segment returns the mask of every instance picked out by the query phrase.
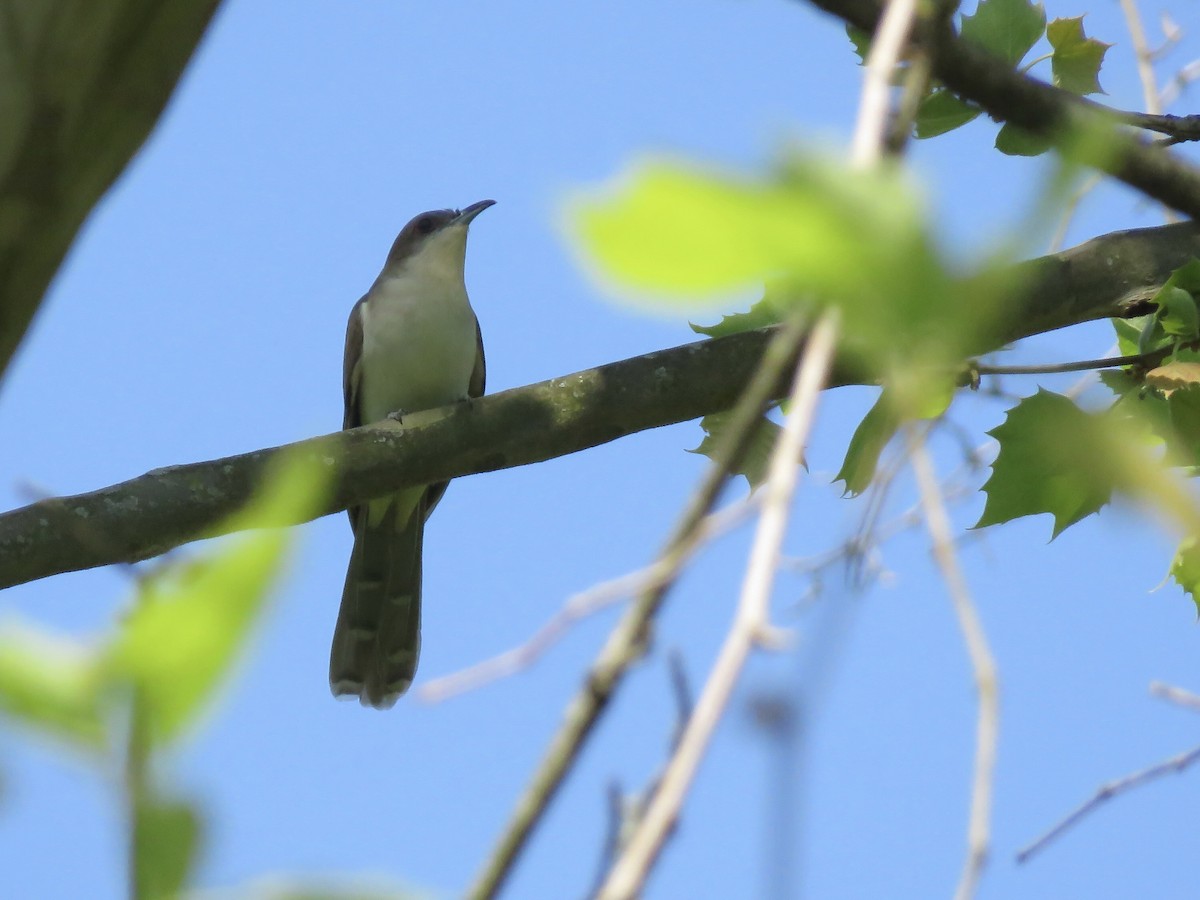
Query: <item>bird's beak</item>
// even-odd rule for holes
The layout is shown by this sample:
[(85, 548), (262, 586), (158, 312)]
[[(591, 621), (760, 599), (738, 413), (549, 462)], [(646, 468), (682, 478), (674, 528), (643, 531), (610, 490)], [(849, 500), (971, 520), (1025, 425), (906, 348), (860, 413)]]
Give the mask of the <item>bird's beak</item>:
[(460, 210), (458, 214), (451, 224), (458, 226), (466, 227), (481, 212), (494, 205), (496, 201), (488, 199), (476, 202)]

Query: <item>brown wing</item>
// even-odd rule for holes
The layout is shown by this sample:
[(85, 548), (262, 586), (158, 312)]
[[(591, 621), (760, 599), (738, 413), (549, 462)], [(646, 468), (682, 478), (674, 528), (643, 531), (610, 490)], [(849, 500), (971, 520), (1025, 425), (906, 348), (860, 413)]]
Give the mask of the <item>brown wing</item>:
[(363, 334), (361, 310), (366, 298), (365, 294), (352, 308), (347, 325), (344, 354), (343, 380), (344, 408), (343, 429), (350, 429), (362, 425), (359, 390), (361, 382), (361, 365), (363, 342)]
[(477, 357), (468, 388), (468, 395), (473, 398), (482, 397), (485, 391), (486, 371), (486, 364), (481, 329), (476, 317), (477, 341)]

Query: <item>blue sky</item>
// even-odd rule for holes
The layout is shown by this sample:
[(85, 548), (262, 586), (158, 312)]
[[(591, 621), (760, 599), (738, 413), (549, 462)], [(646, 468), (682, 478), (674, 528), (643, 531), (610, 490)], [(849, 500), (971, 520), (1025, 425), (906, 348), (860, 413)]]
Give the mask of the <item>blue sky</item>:
[[(34, 491), (88, 491), (154, 468), (280, 444), (338, 428), (344, 318), (378, 271), (396, 231), (417, 211), (497, 199), (472, 227), (467, 282), (487, 340), (490, 389), (506, 389), (693, 339), (685, 317), (615, 301), (587, 277), (563, 229), (565, 201), (647, 154), (697, 159), (752, 172), (765, 166), (785, 139), (838, 149), (852, 126), (860, 75), (838, 23), (783, 0), (550, 4), (293, 2), (284, 8), (235, 0), (224, 6), (153, 138), (88, 221), (0, 392), (6, 451), (0, 505), (19, 506)], [(956, 883), (964, 847), (975, 707), (965, 651), (919, 530), (883, 547), (889, 577), (862, 595), (831, 572), (816, 606), (800, 606), (807, 581), (784, 574), (777, 593), (777, 622), (796, 628), (796, 651), (752, 661), (647, 896), (944, 897)], [(463, 890), (494, 842), (617, 612), (581, 624), (529, 672), (434, 707), (408, 698), (383, 715), (329, 697), (326, 660), (351, 538), (343, 515), (303, 527), (294, 563), (244, 662), (201, 728), (165, 766), (164, 777), (203, 806), (209, 829), (198, 884), (226, 888), (273, 876), (373, 878), (451, 896)], [(1027, 520), (963, 543), (966, 570), (1001, 667), (1003, 705), (992, 858), (982, 897), (1194, 895), (1192, 810), (1200, 799), (1200, 773), (1168, 780), (1111, 803), (1031, 864), (1016, 866), (1012, 854), (1106, 781), (1200, 741), (1200, 719), (1147, 696), (1152, 678), (1197, 688), (1195, 607), (1171, 584), (1151, 594), (1170, 564), (1171, 539), (1149, 520), (1118, 504), (1048, 544), (1049, 520)], [(447, 673), (523, 641), (574, 592), (648, 563), (703, 470), (697, 425), (684, 423), (541, 465), (455, 481), (426, 532), (423, 679)], [(606, 829), (606, 784), (638, 788), (658, 769), (675, 722), (665, 652), (679, 648), (697, 690), (730, 619), (750, 534), (744, 527), (715, 546), (687, 573), (661, 621), (654, 653), (633, 675), (515, 873), (509, 897), (579, 897), (591, 882)], [(0, 735), (0, 846), (6, 895), (44, 898), (123, 896), (122, 838), (113, 777), (6, 728)], [(991, 153), (994, 125), (980, 123), (914, 150), (943, 242), (964, 260), (1024, 221), (1037, 196), (1043, 164)], [(824, 551), (852, 533), (864, 511), (829, 485), (852, 429), (874, 397), (860, 387), (827, 395), (785, 551), (798, 558)], [(2, 607), (72, 634), (102, 633), (130, 597), (128, 574), (116, 569), (64, 576), (6, 591)], [(1131, 50), (1115, 3), (1098, 3), (1088, 16), (1088, 32), (1116, 43), (1101, 78), (1115, 106), (1140, 107)], [(1158, 221), (1156, 210), (1110, 187), (1086, 199), (1068, 240)], [(1102, 324), (1035, 340), (1009, 358), (1053, 361), (1103, 355), (1112, 339)], [(799, 746), (780, 746), (754, 720), (756, 697), (805, 698)], [(968, 395), (952, 411), (979, 443), (1004, 412), (996, 401)], [(1070, 385), (1069, 379), (1006, 380), (1019, 393)], [(964, 528), (980, 515), (977, 494), (955, 507)], [(959, 463), (949, 439), (936, 448), (943, 474)], [(890, 507), (900, 513), (914, 498), (903, 478)], [(1193, 35), (1164, 68), (1198, 55)], [(1051, 1), (1051, 17), (1085, 10)], [(793, 893), (767, 875), (782, 865)], [(780, 808), (796, 813), (781, 833)]]

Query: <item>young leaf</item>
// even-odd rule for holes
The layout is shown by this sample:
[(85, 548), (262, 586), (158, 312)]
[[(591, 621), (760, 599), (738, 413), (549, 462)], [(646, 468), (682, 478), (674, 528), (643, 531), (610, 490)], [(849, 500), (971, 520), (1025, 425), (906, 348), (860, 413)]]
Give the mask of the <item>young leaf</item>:
[(780, 323), (779, 308), (767, 299), (763, 299), (754, 304), (747, 312), (725, 315), (719, 323), (711, 326), (705, 326), (689, 323), (694, 332), (714, 338), (747, 331)]
[[(770, 457), (781, 427), (764, 416), (756, 423), (750, 443), (741, 463), (733, 472), (745, 477), (752, 491), (765, 481)], [(702, 417), (700, 424), (706, 435), (698, 447), (688, 452), (705, 455), (716, 462), (715, 451), (721, 443), (730, 421), (730, 413), (718, 413)]]
[(1115, 319), (1110, 320), (1116, 333), (1119, 354), (1123, 356), (1135, 355), (1139, 353), (1139, 341), (1144, 327), (1150, 317), (1143, 316), (1133, 320)]
[(78, 642), (55, 636), (28, 626), (9, 623), (0, 632), (0, 711), (32, 729), (90, 751), (103, 750), (105, 729), (96, 651)]
[(142, 900), (172, 900), (181, 896), (188, 875), (195, 865), (200, 835), (200, 821), (194, 809), (186, 803), (143, 796), (135, 805), (134, 848), (136, 896)]
[(1087, 37), (1084, 33), (1082, 16), (1074, 18), (1061, 18), (1050, 22), (1046, 29), (1047, 39), (1054, 49), (1051, 61), (1054, 83), (1065, 90), (1078, 94), (1105, 93), (1098, 82), (1098, 75), (1106, 52), (1112, 45)]
[(1055, 518), (1053, 536), (1088, 515), (1097, 511), (1109, 501), (1114, 486), (1112, 473), (1105, 457), (1104, 424), (1098, 417), (1085, 412), (1064, 396), (1042, 390), (1010, 409), (1004, 423), (989, 433), (1001, 443), (999, 453), (992, 467), (992, 473), (983, 488), (987, 496), (985, 508), (976, 528), (1005, 522), (1024, 516), (1050, 512)]
[(1190, 595), (1200, 615), (1200, 544), (1194, 535), (1181, 540), (1170, 568), (1170, 574), (1186, 593)]
[(885, 390), (857, 427), (849, 443), (843, 463), (834, 480), (845, 483), (844, 496), (858, 496), (869, 486), (874, 477), (882, 452), (894, 436), (901, 422), (901, 418)]
[(846, 24), (846, 33), (859, 60), (860, 65), (864, 64), (870, 48), (871, 36), (868, 32), (852, 25)]
[[(191, 721), (233, 663), (282, 564), (289, 533), (275, 527), (234, 538), (206, 559), (176, 566), (145, 583), (135, 609), (111, 647), (106, 661), (108, 677), (113, 686), (131, 685), (143, 704), (147, 736), (152, 744), (170, 741)], [(260, 494), (231, 524), (233, 531), (301, 517), (318, 503), (326, 482), (323, 472), (307, 460), (292, 459), (267, 479)]]
[(1200, 313), (1197, 309), (1196, 301), (1188, 291), (1168, 283), (1156, 295), (1154, 299), (1159, 305), (1158, 317), (1163, 330), (1166, 334), (1186, 340), (1194, 340), (1200, 333)]
[(1005, 123), (998, 133), (995, 142), (995, 148), (1006, 155), (1030, 157), (1041, 155), (1048, 151), (1053, 145), (1052, 139), (1045, 135), (1035, 133), (1010, 123)]
[(1041, 3), (1033, 3), (1028, 0), (981, 0), (974, 15), (963, 16), (960, 31), (962, 37), (977, 44), (1015, 66), (1042, 36), (1046, 26), (1045, 11)]
[(915, 134), (918, 139), (927, 139), (946, 133), (970, 122), (980, 115), (982, 111), (977, 107), (967, 103), (945, 88), (936, 88), (924, 97), (919, 105), (915, 121)]

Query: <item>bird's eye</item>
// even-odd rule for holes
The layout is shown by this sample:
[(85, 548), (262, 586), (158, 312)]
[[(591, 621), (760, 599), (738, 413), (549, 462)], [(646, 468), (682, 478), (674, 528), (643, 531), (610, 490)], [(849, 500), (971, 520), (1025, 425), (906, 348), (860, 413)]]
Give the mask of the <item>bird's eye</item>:
[(422, 234), (428, 235), (434, 231), (436, 226), (434, 219), (430, 216), (423, 216), (417, 220), (416, 226), (417, 230)]

